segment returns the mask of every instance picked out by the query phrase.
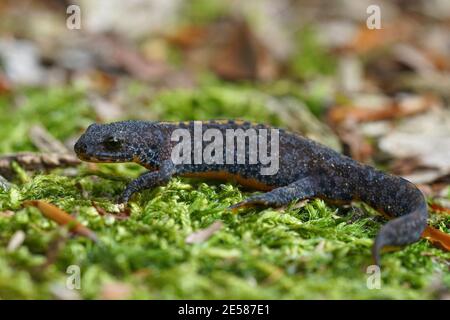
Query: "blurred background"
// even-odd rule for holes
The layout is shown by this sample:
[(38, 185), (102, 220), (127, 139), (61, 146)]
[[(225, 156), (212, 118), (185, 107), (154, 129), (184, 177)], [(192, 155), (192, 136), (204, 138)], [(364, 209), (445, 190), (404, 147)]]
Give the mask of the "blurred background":
[[(438, 203), (435, 208), (448, 213), (450, 206), (450, 4), (449, 0), (360, 0), (310, 1), (278, 0), (219, 1), (213, 0), (94, 0), (65, 1), (61, 0), (1, 0), (0, 8), (0, 174), (5, 185), (18, 180), (27, 181), (18, 169), (11, 166), (11, 159), (18, 161), (22, 167), (33, 169), (36, 164), (16, 157), (17, 152), (66, 153), (73, 157), (72, 145), (90, 123), (127, 119), (174, 120), (241, 118), (287, 128), (305, 135), (358, 160), (402, 176), (417, 184), (424, 193)], [(45, 160), (43, 167), (77, 164), (71, 157)], [(18, 297), (39, 295), (40, 289), (31, 293), (17, 293)], [(438, 223), (442, 230), (448, 230), (448, 219)], [(318, 294), (304, 297), (328, 297), (318, 288)], [(90, 291), (84, 297), (99, 297), (98, 292)], [(10, 202), (2, 202), (1, 209), (10, 209)], [(346, 282), (346, 277), (338, 280), (337, 288)], [(353, 297), (365, 297), (358, 290)], [(286, 297), (275, 293), (268, 298)], [(231, 297), (256, 297), (244, 294)], [(421, 287), (417, 282), (407, 286)], [(113, 293), (124, 288), (113, 287)], [(449, 296), (447, 287), (442, 294)], [(0, 297), (2, 284), (0, 271)]]
[[(27, 111), (37, 121), (42, 117), (46, 129), (70, 146), (76, 135), (92, 120), (104, 122), (128, 118), (176, 120), (237, 117), (283, 125), (329, 145), (363, 162), (376, 162), (419, 183), (428, 183), (448, 175), (450, 168), (450, 132), (448, 102), (450, 91), (450, 39), (449, 35), (450, 2), (443, 0), (421, 1), (285, 1), (133, 0), (60, 1), (56, 0), (34, 1), (1, 1), (0, 8), (0, 88), (1, 108), (0, 152), (10, 152), (33, 147), (25, 137), (33, 121), (17, 114), (28, 103), (34, 106)], [(369, 29), (373, 16), (370, 5), (378, 6), (381, 29)], [(68, 103), (57, 101), (65, 95), (76, 95), (81, 92), (83, 96)], [(75, 3), (80, 10), (79, 22), (73, 24), (75, 11), (67, 8)], [(47, 100), (35, 103), (29, 99)], [(65, 93), (54, 88), (67, 88)], [(78, 104), (87, 104), (75, 110)], [(67, 28), (71, 22), (75, 29)], [(30, 98), (27, 93), (39, 96)]]

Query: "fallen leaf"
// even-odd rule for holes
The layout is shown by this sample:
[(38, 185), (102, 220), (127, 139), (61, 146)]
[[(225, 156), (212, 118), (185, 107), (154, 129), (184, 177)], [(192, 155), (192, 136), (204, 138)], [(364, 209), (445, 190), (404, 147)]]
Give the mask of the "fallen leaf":
[(346, 121), (361, 122), (368, 122), (392, 119), (415, 115), (426, 111), (437, 105), (437, 100), (434, 96), (428, 95), (423, 96), (403, 96), (384, 105), (377, 106), (376, 108), (354, 105), (337, 105), (330, 109), (327, 116), (329, 121), (336, 124)]
[(192, 25), (188, 25), (176, 30), (176, 32), (167, 36), (168, 41), (171, 43), (184, 49), (189, 49), (195, 47), (197, 47), (205, 42), (208, 34), (207, 28), (203, 26)]
[(109, 37), (105, 37), (99, 40), (109, 52), (115, 62), (133, 76), (143, 81), (154, 81), (166, 77), (172, 72), (172, 68), (166, 63), (159, 61), (152, 61), (146, 58), (137, 50), (128, 44), (124, 43), (121, 39)]
[(96, 209), (97, 213), (101, 216), (106, 216), (108, 213), (105, 209), (99, 206), (93, 201), (91, 201), (92, 206)]
[(0, 72), (0, 95), (10, 93), (12, 88), (11, 89), (11, 85), (9, 81), (5, 76), (4, 74)]
[(200, 243), (205, 241), (208, 239), (219, 230), (222, 228), (223, 224), (221, 221), (217, 221), (204, 229), (202, 229), (187, 236), (185, 240), (188, 244)]
[(416, 175), (416, 171), (404, 176), (404, 177), (414, 183), (428, 183), (434, 181), (440, 177), (444, 177), (450, 173), (450, 112), (445, 109), (434, 109), (424, 114), (402, 120), (395, 124), (391, 131), (380, 139), (379, 146), (381, 150), (397, 159), (410, 159), (414, 158), (417, 165), (417, 169), (421, 170), (422, 174)]
[(83, 30), (87, 30), (87, 33), (97, 34), (109, 32), (125, 37), (137, 39), (141, 39), (149, 35), (166, 30), (173, 26), (179, 16), (177, 12), (181, 10), (182, 1), (176, 0), (164, 0), (160, 1), (138, 0), (129, 1), (113, 0), (99, 0), (95, 1), (87, 0), (79, 0), (74, 3), (79, 4), (83, 12)]
[(124, 71), (133, 77), (143, 81), (150, 82), (155, 85), (160, 85), (166, 87), (189, 87), (194, 83), (194, 79), (190, 72), (186, 70), (178, 70), (167, 62), (147, 57), (136, 47), (123, 38), (110, 35), (92, 37), (92, 41), (96, 41), (98, 45), (98, 51), (104, 70), (115, 70), (122, 74)]
[(67, 288), (65, 284), (64, 285), (60, 283), (56, 283), (52, 285), (49, 287), (51, 293), (56, 299), (61, 300), (81, 300), (81, 297), (78, 291)]
[(450, 214), (450, 208), (445, 207), (435, 203), (431, 204), (430, 207), (431, 209), (440, 213)]
[(91, 95), (89, 99), (98, 119), (102, 122), (111, 122), (125, 116), (123, 110), (120, 105), (109, 100), (105, 99), (98, 95)]
[(407, 158), (394, 159), (392, 164), (391, 164), (389, 168), (391, 172), (397, 175), (402, 175), (402, 176), (406, 175), (411, 174), (421, 165), (416, 157), (405, 157)]
[(19, 230), (15, 232), (11, 238), (7, 246), (7, 251), (10, 252), (16, 251), (20, 246), (21, 246), (25, 239), (25, 232), (21, 231), (23, 230)]
[(387, 47), (392, 44), (399, 41), (404, 40), (411, 36), (414, 30), (409, 20), (399, 22), (398, 20), (396, 23), (384, 24), (382, 29), (369, 29), (366, 24), (361, 24), (358, 31), (348, 46), (349, 49), (358, 53), (368, 53), (380, 48)]
[(447, 99), (450, 97), (450, 78), (447, 73), (435, 73), (426, 77), (412, 73), (410, 73), (402, 77), (401, 77), (396, 81), (397, 89), (410, 90), (414, 91), (431, 92), (443, 97)]
[(241, 20), (237, 21), (235, 20), (231, 22), (230, 30), (223, 36), (225, 40), (216, 50), (215, 54), (212, 58), (211, 67), (214, 72), (223, 79), (232, 81), (241, 80), (269, 80), (275, 78), (278, 72), (278, 68), (273, 58), (265, 46), (254, 35), (245, 21)]
[(117, 219), (122, 220), (128, 219), (130, 216), (130, 210), (132, 210), (128, 207), (125, 207), (119, 206), (120, 211), (117, 213), (112, 214), (101, 207), (93, 201), (91, 201), (92, 206), (94, 207), (100, 216), (112, 216)]
[(393, 47), (393, 51), (394, 55), (399, 62), (409, 67), (417, 72), (420, 76), (426, 77), (431, 74), (436, 72), (434, 65), (422, 51), (410, 45), (398, 44)]
[(44, 68), (41, 66), (39, 53), (36, 44), (27, 40), (17, 40), (12, 38), (10, 39), (2, 39), (0, 42), (0, 59), (2, 60), (4, 69), (7, 76), (10, 81), (15, 84), (26, 85), (38, 85), (44, 83), (46, 75)]
[(434, 245), (438, 247), (447, 251), (450, 251), (450, 235), (441, 231), (430, 226), (427, 226), (427, 227), (423, 233), (422, 232), (422, 237), (428, 240)]
[(117, 82), (117, 78), (116, 74), (104, 72), (100, 70), (90, 70), (86, 76), (89, 84), (93, 91), (100, 93), (102, 95), (106, 95), (111, 92), (116, 88)]
[(81, 224), (73, 217), (69, 214), (57, 207), (51, 204), (44, 201), (38, 200), (30, 200), (22, 202), (24, 206), (33, 206), (38, 208), (43, 214), (43, 215), (59, 224), (64, 226), (69, 224), (69, 230), (75, 233), (86, 237), (94, 241), (94, 242), (98, 242), (98, 238), (94, 232)]
[(110, 300), (121, 300), (129, 298), (132, 289), (130, 285), (125, 283), (117, 282), (113, 282), (115, 283), (107, 283), (102, 286), (101, 293), (101, 299)]
[(340, 139), (344, 145), (343, 149), (343, 153), (358, 161), (365, 163), (369, 159), (370, 159), (374, 153), (374, 149), (372, 146), (358, 130), (354, 123), (350, 123), (337, 127), (335, 130)]
[(0, 217), (10, 218), (10, 217), (14, 216), (15, 212), (10, 210), (5, 210), (7, 211), (0, 211)]

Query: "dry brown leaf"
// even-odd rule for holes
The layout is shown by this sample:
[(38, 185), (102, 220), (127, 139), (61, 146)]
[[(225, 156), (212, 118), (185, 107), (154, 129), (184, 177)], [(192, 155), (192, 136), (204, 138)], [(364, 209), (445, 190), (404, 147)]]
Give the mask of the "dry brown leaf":
[(98, 92), (101, 94), (105, 95), (109, 93), (115, 89), (118, 81), (117, 76), (111, 73), (104, 72), (100, 70), (90, 70), (87, 75), (88, 82), (90, 86), (93, 90)]
[(208, 31), (206, 27), (202, 26), (188, 25), (190, 26), (185, 26), (179, 29), (173, 34), (172, 34), (167, 37), (168, 41), (169, 41), (175, 45), (179, 46), (184, 49), (190, 49), (198, 46), (204, 44), (208, 35)]
[(124, 116), (124, 111), (121, 106), (113, 101), (103, 98), (99, 95), (90, 95), (90, 101), (93, 108), (96, 114), (96, 118), (101, 122), (111, 122), (116, 120)]
[(387, 134), (380, 138), (378, 145), (383, 152), (397, 159), (409, 159), (414, 158), (417, 170), (406, 175), (404, 177), (414, 183), (429, 183), (446, 176), (450, 173), (450, 112), (445, 109), (433, 109), (426, 113), (412, 117), (403, 119), (395, 124)]
[(106, 47), (116, 63), (128, 72), (128, 73), (137, 78), (144, 81), (152, 81), (160, 79), (169, 75), (172, 71), (170, 66), (160, 61), (151, 61), (147, 59), (137, 50), (131, 46), (116, 38), (106, 38), (106, 37), (100, 40)]
[(5, 75), (0, 72), (0, 95), (6, 94), (11, 92), (12, 88), (10, 83), (8, 79), (7, 79)]
[(423, 233), (422, 232), (422, 237), (428, 240), (434, 245), (438, 247), (447, 251), (450, 251), (450, 235), (441, 231), (430, 226), (427, 226), (427, 227)]
[(114, 282), (112, 283), (107, 283), (102, 286), (101, 293), (101, 299), (110, 300), (120, 300), (129, 298), (130, 295), (132, 290), (131, 286), (129, 284), (118, 282)]
[(193, 233), (186, 237), (185, 241), (189, 244), (200, 243), (205, 241), (208, 239), (219, 230), (222, 228), (223, 224), (221, 221), (217, 221), (212, 224), (206, 228)]
[(100, 216), (104, 216), (108, 215), (108, 212), (103, 208), (99, 206), (93, 201), (91, 201), (91, 203), (92, 205)]
[(450, 214), (450, 208), (444, 207), (438, 204), (434, 204), (436, 203), (430, 205), (430, 207), (431, 209), (440, 213), (449, 214)]
[(420, 166), (420, 163), (416, 157), (408, 157), (404, 158), (394, 159), (392, 163), (389, 167), (389, 171), (397, 175), (402, 175), (400, 176), (408, 175), (412, 173), (417, 170)]
[(450, 63), (445, 55), (435, 51), (431, 51), (430, 49), (423, 49), (423, 53), (435, 67), (437, 69), (441, 71), (448, 70), (450, 69)]
[(388, 24), (383, 25), (383, 29), (371, 29), (367, 28), (366, 24), (362, 24), (351, 43), (350, 43), (348, 48), (358, 53), (367, 53), (380, 48), (388, 46), (399, 41), (408, 39), (414, 30), (414, 26), (410, 22), (405, 20), (405, 21)]
[(103, 208), (93, 201), (91, 201), (92, 206), (94, 207), (100, 216), (111, 216), (117, 219), (122, 220), (128, 219), (130, 216), (130, 210), (132, 210), (128, 207), (121, 207), (120, 210), (121, 208), (120, 212), (116, 213), (113, 214), (107, 211)]
[(224, 79), (233, 81), (240, 80), (269, 80), (275, 78), (278, 72), (278, 67), (267, 49), (253, 34), (245, 21), (235, 21), (227, 35), (226, 33), (224, 43), (216, 49), (216, 54), (212, 57), (211, 68), (217, 75)]
[(335, 131), (344, 145), (344, 154), (348, 155), (352, 158), (356, 160), (364, 163), (373, 156), (374, 152), (374, 148), (372, 146), (363, 136), (357, 129), (353, 123), (338, 127)]
[(10, 217), (14, 216), (15, 212), (10, 210), (6, 210), (4, 211), (0, 211), (0, 217), (10, 218)]
[(385, 120), (399, 118), (413, 115), (425, 112), (436, 105), (437, 99), (433, 96), (427, 95), (422, 97), (412, 97), (401, 99), (375, 109), (358, 106), (346, 105), (336, 106), (330, 109), (327, 116), (329, 122), (336, 124), (346, 121), (361, 122), (365, 122)]
[(96, 235), (93, 231), (79, 223), (76, 219), (69, 214), (57, 207), (52, 204), (39, 200), (29, 200), (23, 202), (23, 206), (33, 206), (37, 208), (41, 211), (43, 215), (59, 224), (64, 226), (69, 225), (71, 231), (75, 233), (87, 237), (97, 243), (98, 239)]

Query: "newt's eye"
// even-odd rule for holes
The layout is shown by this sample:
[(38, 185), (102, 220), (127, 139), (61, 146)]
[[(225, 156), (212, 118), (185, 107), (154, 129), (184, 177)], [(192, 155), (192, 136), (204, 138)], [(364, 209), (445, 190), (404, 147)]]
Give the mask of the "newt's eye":
[(122, 141), (116, 137), (112, 136), (108, 137), (103, 141), (103, 144), (107, 149), (112, 150), (117, 150), (121, 147), (122, 143)]

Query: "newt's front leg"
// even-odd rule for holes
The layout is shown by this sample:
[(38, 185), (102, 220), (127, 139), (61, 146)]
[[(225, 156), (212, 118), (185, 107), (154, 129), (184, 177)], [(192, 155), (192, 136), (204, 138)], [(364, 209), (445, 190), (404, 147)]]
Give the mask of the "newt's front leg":
[(171, 160), (163, 163), (159, 170), (157, 171), (146, 172), (128, 184), (126, 188), (119, 199), (119, 203), (127, 203), (133, 194), (142, 190), (149, 189), (166, 184), (171, 178), (175, 172), (175, 168)]

